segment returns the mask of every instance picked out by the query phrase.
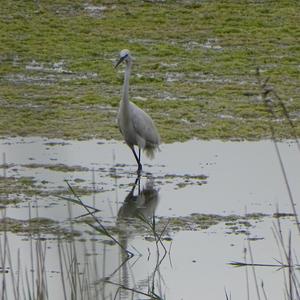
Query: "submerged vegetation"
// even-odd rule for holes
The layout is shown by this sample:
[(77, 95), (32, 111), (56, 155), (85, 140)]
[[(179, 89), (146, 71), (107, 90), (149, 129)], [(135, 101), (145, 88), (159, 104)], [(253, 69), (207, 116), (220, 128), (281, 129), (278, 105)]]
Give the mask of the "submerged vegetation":
[[(86, 2), (82, 1), (57, 0), (53, 1), (6, 1), (0, 3), (0, 114), (1, 120), (0, 135), (37, 135), (70, 139), (86, 139), (94, 137), (104, 139), (121, 139), (115, 121), (122, 81), (122, 72), (114, 70), (113, 65), (120, 49), (130, 48), (135, 58), (130, 91), (132, 100), (149, 112), (157, 124), (164, 142), (181, 141), (191, 138), (252, 139), (267, 138), (271, 136), (269, 129), (269, 116), (260, 95), (255, 76), (256, 67), (260, 67), (263, 76), (270, 77), (270, 82), (282, 97), (298, 134), (300, 130), (299, 113), (300, 106), (298, 85), (300, 58), (299, 41), (300, 37), (299, 20), (300, 4), (295, 1), (226, 2), (212, 1), (125, 1)], [(272, 121), (278, 137), (290, 138), (290, 133), (280, 106), (273, 102), (277, 118)]]

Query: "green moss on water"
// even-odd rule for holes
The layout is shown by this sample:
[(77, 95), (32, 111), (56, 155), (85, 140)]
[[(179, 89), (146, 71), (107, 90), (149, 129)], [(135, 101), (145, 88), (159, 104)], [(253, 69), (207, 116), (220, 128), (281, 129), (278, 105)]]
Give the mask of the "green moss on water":
[[(4, 177), (0, 176), (0, 206), (5, 207), (11, 205), (27, 204), (28, 200), (34, 198), (38, 200), (53, 198), (58, 199), (58, 197), (67, 197), (73, 195), (67, 185), (55, 189), (48, 186), (49, 182), (43, 180), (39, 182), (35, 180), (31, 177)], [(93, 193), (103, 191), (102, 189), (95, 191), (95, 189), (88, 186), (83, 186), (84, 180), (76, 178), (72, 181), (72, 186), (77, 195), (81, 196), (85, 195), (89, 195)], [(53, 171), (60, 172), (68, 172), (85, 171), (88, 169), (76, 166), (71, 167), (62, 165), (52, 165), (49, 169)], [(25, 165), (26, 167), (31, 168), (43, 167), (47, 168), (50, 166), (46, 165), (33, 164), (31, 165)]]
[(20, 203), (21, 201), (20, 199), (16, 198), (11, 198), (13, 199), (7, 198), (2, 195), (0, 198), (0, 207), (2, 208), (6, 208), (7, 205), (16, 205)]
[(168, 231), (189, 230), (202, 230), (207, 229), (214, 225), (224, 223), (226, 230), (226, 234), (248, 234), (248, 230), (253, 226), (253, 223), (263, 219), (267, 215), (261, 214), (251, 214), (245, 216), (237, 215), (227, 215), (205, 214), (194, 213), (188, 216), (180, 217), (160, 218), (160, 222), (158, 225), (161, 223), (163, 224), (168, 222)]
[(26, 220), (22, 220), (11, 218), (5, 217), (0, 220), (0, 232), (4, 231), (5, 232), (12, 232), (18, 234), (42, 235), (47, 234), (47, 235), (62, 236), (69, 239), (80, 235), (79, 231), (72, 230), (72, 231), (61, 227), (58, 222), (48, 218), (41, 218), (39, 217)]
[(113, 64), (121, 48), (129, 48), (135, 57), (132, 73), (130, 94), (134, 101), (151, 115), (156, 123), (164, 142), (183, 141), (191, 138), (214, 139), (257, 139), (270, 137), (270, 123), (279, 138), (291, 138), (291, 131), (279, 107), (274, 103), (277, 119), (272, 122), (260, 99), (259, 90), (256, 84), (255, 71), (257, 66), (261, 67), (263, 76), (270, 77), (270, 82), (280, 94), (292, 117), (296, 133), (300, 134), (299, 112), (300, 108), (299, 83), (300, 48), (296, 42), (300, 40), (299, 18), (300, 4), (294, 1), (274, 2), (250, 2), (191, 1), (184, 3), (177, 1), (165, 1), (161, 3), (147, 3), (139, 1), (115, 1), (102, 4), (105, 8), (101, 13), (93, 14), (86, 9), (84, 1), (57, 0), (53, 1), (41, 1), (39, 7), (35, 1), (6, 1), (0, 3), (0, 135), (19, 136), (37, 135), (70, 139), (88, 139), (94, 137), (104, 139), (122, 139), (115, 122), (123, 77), (121, 69), (115, 70)]
[[(156, 219), (155, 229), (159, 232), (163, 231), (168, 236), (171, 232), (186, 231), (191, 231), (206, 230), (216, 225), (221, 225), (227, 234), (238, 234), (249, 235), (249, 230), (254, 227), (257, 222), (268, 216), (264, 214), (251, 214), (245, 216), (239, 215), (228, 215), (206, 214), (194, 213), (188, 216), (170, 217), (160, 217)], [(115, 234), (122, 234), (125, 227), (129, 231), (138, 231), (144, 235), (147, 234), (147, 228), (141, 223), (139, 218), (128, 218), (130, 219), (119, 220), (118, 226), (111, 226), (108, 228), (109, 232)]]
[[(12, 194), (17, 194), (15, 195), (27, 193), (28, 195), (34, 192), (35, 180), (31, 177), (4, 177), (0, 176), (0, 197), (3, 199), (7, 200), (9, 195)], [(20, 200), (18, 198), (14, 198), (14, 201)]]
[(48, 169), (53, 171), (62, 172), (79, 172), (88, 171), (89, 169), (85, 167), (79, 166), (70, 166), (60, 163), (62, 164), (39, 164), (34, 163), (30, 164), (26, 164), (22, 166), (24, 167), (29, 168), (41, 168)]

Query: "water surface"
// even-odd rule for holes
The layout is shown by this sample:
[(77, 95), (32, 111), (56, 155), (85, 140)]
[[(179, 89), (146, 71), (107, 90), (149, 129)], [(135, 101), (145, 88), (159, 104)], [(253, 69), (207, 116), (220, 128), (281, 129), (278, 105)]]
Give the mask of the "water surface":
[[(117, 287), (110, 284), (100, 287), (101, 278), (106, 277), (116, 283), (146, 291), (154, 276), (156, 292), (167, 299), (192, 299), (199, 296), (212, 299), (225, 298), (224, 288), (236, 299), (246, 298), (247, 285), (246, 268), (235, 268), (228, 264), (232, 261), (244, 261), (244, 248), (248, 249), (247, 258), (249, 262), (249, 239), (255, 262), (274, 265), (283, 253), (277, 246), (273, 232), (278, 220), (272, 216), (278, 211), (285, 214), (292, 213), (291, 204), (274, 146), (273, 141), (245, 142), (201, 141), (193, 140), (184, 143), (164, 144), (153, 162), (143, 157), (144, 168), (139, 185), (132, 189), (137, 181), (135, 160), (128, 147), (121, 142), (96, 140), (80, 141), (51, 140), (33, 137), (2, 139), (0, 145), (0, 151), (3, 155), (2, 173), (7, 178), (20, 179), (30, 177), (33, 182), (29, 187), (33, 192), (27, 190), (3, 192), (5, 185), (2, 185), (1, 199), (15, 197), (21, 201), (16, 204), (7, 204), (5, 211), (6, 217), (21, 220), (28, 220), (30, 203), (31, 214), (57, 221), (57, 227), (70, 228), (70, 219), (80, 221), (85, 211), (82, 207), (64, 200), (58, 196), (73, 197), (65, 181), (78, 191), (83, 202), (100, 210), (95, 214), (124, 247), (133, 253), (134, 257), (118, 269), (119, 265), (125, 260), (124, 254), (116, 244), (107, 243), (108, 238), (94, 232), (83, 222), (71, 222), (80, 235), (76, 240), (77, 255), (82, 265), (88, 260), (91, 267), (90, 282), (98, 284), (100, 299), (116, 293)], [(279, 146), (288, 180), (294, 199), (299, 199), (300, 163), (298, 150), (293, 142), (284, 141)], [(44, 234), (47, 245), (47, 261), (48, 287), (51, 291), (50, 299), (62, 297), (62, 290), (53, 288), (60, 283), (61, 274), (57, 254), (57, 240), (53, 235)], [(283, 272), (270, 267), (256, 268), (258, 280), (264, 282), (269, 299), (282, 299), (284, 294)], [(136, 217), (137, 212), (148, 218), (155, 212), (157, 227), (161, 231), (166, 221), (170, 223), (163, 235), (168, 254), (156, 270), (157, 260), (163, 256), (162, 246), (158, 254), (150, 231)], [(29, 240), (23, 232), (8, 234), (12, 255), (16, 259), (18, 249), (22, 249), (22, 258), (30, 255)], [(287, 238), (290, 229), (293, 235), (293, 248), (297, 254), (300, 244), (293, 216), (280, 218), (283, 232)], [(257, 298), (252, 271), (247, 268), (252, 297)], [(197, 225), (192, 217), (199, 217), (212, 215), (208, 223)], [(120, 298), (128, 299), (130, 292), (121, 291)], [(251, 215), (245, 219), (246, 213)], [(24, 269), (27, 263), (25, 258)]]

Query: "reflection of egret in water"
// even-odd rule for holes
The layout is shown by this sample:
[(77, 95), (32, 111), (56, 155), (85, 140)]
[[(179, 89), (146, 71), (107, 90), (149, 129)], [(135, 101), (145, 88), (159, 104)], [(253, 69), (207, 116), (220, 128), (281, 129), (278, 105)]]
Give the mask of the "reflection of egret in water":
[[(139, 229), (144, 228), (142, 219), (152, 219), (155, 214), (155, 211), (159, 201), (159, 191), (154, 188), (154, 182), (153, 178), (147, 178), (145, 185), (141, 190), (140, 181), (140, 175), (135, 180), (135, 181), (131, 190), (125, 198), (124, 203), (120, 208), (118, 214), (117, 221), (117, 225), (119, 228), (119, 241), (125, 250), (128, 248), (128, 239), (138, 233)], [(123, 250), (120, 254), (122, 264), (121, 273), (120, 283), (124, 286), (128, 287), (130, 283), (129, 280), (128, 264), (126, 262), (129, 258)], [(124, 290), (121, 294), (121, 298), (124, 299), (128, 296), (128, 292)]]
[[(158, 202), (159, 197), (158, 196), (158, 190), (154, 189), (154, 182), (153, 178), (148, 178), (145, 187), (140, 191), (140, 177), (138, 176), (135, 181), (134, 185), (129, 193), (126, 197), (123, 206), (119, 209), (118, 216), (118, 223), (121, 221), (133, 221), (134, 218), (144, 217), (146, 219), (152, 218), (155, 212)], [(134, 193), (137, 185), (138, 187), (138, 193), (135, 195)]]

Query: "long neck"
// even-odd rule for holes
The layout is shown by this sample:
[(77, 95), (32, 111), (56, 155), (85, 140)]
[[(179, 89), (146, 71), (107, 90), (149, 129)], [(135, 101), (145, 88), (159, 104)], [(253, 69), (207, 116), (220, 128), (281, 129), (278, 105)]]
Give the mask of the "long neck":
[(126, 66), (124, 78), (123, 91), (123, 95), (122, 99), (124, 103), (129, 103), (129, 80), (131, 72), (131, 66), (132, 64), (130, 60), (126, 63)]

